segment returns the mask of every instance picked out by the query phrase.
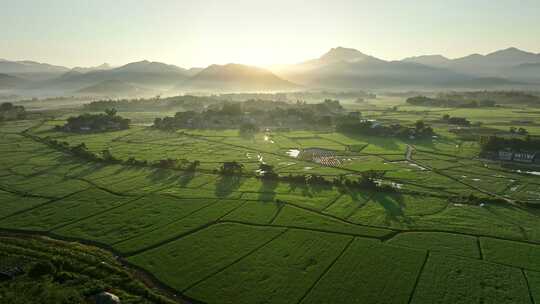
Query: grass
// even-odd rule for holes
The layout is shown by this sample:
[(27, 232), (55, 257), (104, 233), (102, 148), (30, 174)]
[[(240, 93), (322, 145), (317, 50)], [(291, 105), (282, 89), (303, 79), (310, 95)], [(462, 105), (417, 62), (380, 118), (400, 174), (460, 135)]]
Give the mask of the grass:
[(366, 239), (356, 238), (334, 265), (314, 286), (301, 303), (406, 303), (413, 290), (415, 281), (425, 257), (425, 252), (416, 250), (398, 248), (384, 245), (377, 241)]
[(153, 195), (138, 199), (128, 204), (107, 212), (93, 216), (53, 231), (61, 235), (98, 241), (110, 245), (121, 242), (161, 228), (169, 223), (176, 221), (193, 213), (215, 202), (214, 200), (182, 200), (173, 198), (168, 196)]
[(480, 242), (485, 260), (498, 263), (540, 272), (540, 245), (515, 242), (490, 238), (480, 238)]
[[(506, 303), (530, 303), (527, 284), (534, 299), (540, 302), (540, 272), (539, 255), (540, 229), (537, 210), (506, 204), (485, 204), (481, 206), (453, 203), (448, 197), (489, 192), (516, 199), (540, 202), (539, 177), (521, 174), (497, 164), (475, 159), (479, 150), (478, 143), (458, 139), (440, 119), (443, 113), (484, 121), (486, 128), (504, 128), (502, 122), (525, 115), (510, 109), (433, 109), (404, 106), (397, 112), (385, 112), (380, 109), (399, 103), (398, 97), (356, 106), (363, 114), (386, 122), (411, 124), (421, 117), (433, 125), (439, 138), (422, 140), (353, 136), (332, 132), (301, 131), (258, 133), (252, 138), (240, 137), (237, 130), (184, 130), (165, 132), (138, 125), (124, 131), (99, 134), (72, 134), (54, 131), (52, 127), (63, 123), (62, 119), (44, 122), (30, 121), (1, 124), (0, 136), (0, 228), (42, 232), (57, 236), (91, 241), (110, 246), (131, 262), (147, 270), (178, 292), (208, 303), (407, 303)], [(252, 177), (226, 177), (211, 172), (225, 161), (237, 161), (243, 164), (246, 173), (254, 173), (261, 159), (281, 174), (320, 174), (329, 179), (344, 175), (355, 179), (355, 174), (370, 169), (383, 170), (385, 182), (400, 188), (395, 192), (359, 191), (327, 186), (267, 181)], [(84, 143), (96, 154), (108, 148), (115, 157), (154, 161), (171, 158), (201, 161), (200, 171), (194, 172), (91, 162), (57, 151), (32, 139), (20, 132), (34, 126), (28, 133), (42, 137), (48, 136), (74, 144)], [(317, 147), (335, 150), (343, 161), (339, 167), (331, 167), (287, 156), (288, 149), (304, 149)], [(125, 113), (143, 125), (157, 113)], [(416, 147), (412, 157), (419, 166), (405, 160), (407, 145)], [(348, 145), (363, 149), (346, 151)]]
[(59, 200), (40, 205), (23, 213), (13, 215), (0, 221), (0, 226), (7, 228), (16, 227), (20, 229), (43, 231), (48, 231), (82, 220), (87, 217), (106, 212), (110, 209), (117, 207), (130, 202), (130, 198), (116, 196), (100, 190), (88, 190), (73, 195), (64, 199)]
[(168, 243), (159, 247), (131, 257), (129, 261), (144, 268), (153, 273), (162, 281), (174, 288), (181, 291), (202, 280), (216, 273), (221, 269), (230, 265), (235, 261), (281, 234), (285, 229), (275, 228), (253, 227), (235, 224), (218, 224), (188, 236)]
[(369, 227), (360, 226), (341, 221), (334, 218), (328, 217), (312, 212), (308, 212), (299, 208), (287, 206), (283, 207), (283, 208), (274, 222), (275, 225), (289, 226), (301, 228), (306, 228), (318, 230), (364, 236), (379, 237), (383, 237), (391, 232), (387, 230)]
[(197, 210), (186, 217), (181, 217), (177, 220), (168, 222), (167, 224), (143, 234), (138, 234), (132, 238), (116, 243), (114, 247), (123, 252), (131, 252), (159, 244), (183, 235), (212, 223), (225, 216), (230, 212), (239, 207), (245, 202), (241, 201), (221, 200)]
[(187, 295), (209, 303), (292, 303), (298, 302), (308, 290), (334, 261), (352, 238), (340, 235), (293, 230), (289, 230), (284, 234), (251, 254), (204, 281), (187, 290)]
[(531, 303), (526, 281), (521, 271), (518, 269), (471, 259), (437, 254), (431, 254), (423, 270), (411, 303), (416, 304), (431, 303), (449, 304), (462, 303), (487, 303), (510, 304)]
[(388, 244), (419, 249), (423, 249), (447, 255), (454, 255), (475, 258), (480, 258), (479, 248), (477, 242), (477, 238), (471, 236), (447, 233), (435, 232), (405, 232), (397, 235), (388, 241)]

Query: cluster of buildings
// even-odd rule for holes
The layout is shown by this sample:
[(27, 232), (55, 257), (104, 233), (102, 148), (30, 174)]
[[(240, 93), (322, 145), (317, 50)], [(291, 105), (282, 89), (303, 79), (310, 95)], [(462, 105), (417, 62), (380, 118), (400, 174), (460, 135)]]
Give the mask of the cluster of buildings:
[(499, 160), (506, 161), (510, 161), (522, 163), (536, 164), (540, 164), (540, 152), (515, 152), (511, 150), (499, 150), (497, 156)]

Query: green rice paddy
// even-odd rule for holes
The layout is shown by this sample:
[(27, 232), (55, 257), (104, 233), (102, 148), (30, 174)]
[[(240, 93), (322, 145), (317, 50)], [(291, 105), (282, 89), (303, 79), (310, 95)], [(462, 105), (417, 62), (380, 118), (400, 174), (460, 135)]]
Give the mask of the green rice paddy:
[[(540, 177), (475, 158), (479, 148), (475, 142), (463, 141), (447, 131), (448, 127), (434, 123), (439, 138), (421, 141), (349, 136), (337, 133), (302, 131), (260, 133), (252, 138), (241, 137), (236, 130), (182, 130), (175, 132), (161, 132), (142, 125), (154, 115), (127, 112), (142, 123), (124, 131), (101, 134), (71, 134), (54, 131), (53, 127), (58, 121), (24, 121), (1, 124), (0, 129), (0, 229), (40, 233), (71, 240), (89, 241), (110, 249), (184, 296), (206, 303), (530, 303), (540, 302), (540, 213), (536, 208), (510, 203), (465, 204), (453, 199), (460, 196), (496, 197), (540, 204)], [(391, 192), (375, 192), (364, 190), (344, 191), (335, 187), (278, 182), (268, 183), (252, 176), (261, 162), (272, 165), (279, 174), (319, 174), (329, 178), (353, 176), (367, 170), (384, 171), (383, 182), (396, 188)], [(96, 154), (107, 148), (117, 158), (153, 161), (169, 158), (201, 161), (200, 169), (194, 172), (85, 161), (39, 142), (33, 136), (54, 138), (75, 145), (83, 143)], [(412, 123), (421, 116), (428, 121), (447, 113), (496, 126), (502, 121), (521, 116), (510, 109), (477, 110), (445, 109), (430, 113), (428, 108), (403, 106), (401, 112), (386, 115), (379, 111), (362, 111), (380, 119)], [(314, 159), (298, 158), (288, 155), (290, 149), (329, 149), (341, 165), (329, 166)], [(239, 161), (248, 174), (235, 179), (213, 173), (225, 161)], [(408, 146), (414, 149), (411, 160), (406, 158)]]

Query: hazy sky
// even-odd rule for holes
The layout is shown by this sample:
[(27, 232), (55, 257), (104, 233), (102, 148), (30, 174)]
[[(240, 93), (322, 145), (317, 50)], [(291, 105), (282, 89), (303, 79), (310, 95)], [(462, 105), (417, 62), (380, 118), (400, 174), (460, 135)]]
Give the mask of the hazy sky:
[(484, 53), (511, 46), (540, 53), (540, 0), (304, 0), (50, 0), (0, 0), (0, 58), (14, 60), (27, 59), (70, 66), (89, 66), (106, 62), (116, 65), (145, 59), (170, 63), (186, 67), (233, 62), (260, 65), (297, 62), (317, 57), (332, 47), (343, 46), (356, 48), (365, 53), (385, 59), (399, 59), (413, 55), (438, 53), (451, 57), (458, 57), (473, 53)]

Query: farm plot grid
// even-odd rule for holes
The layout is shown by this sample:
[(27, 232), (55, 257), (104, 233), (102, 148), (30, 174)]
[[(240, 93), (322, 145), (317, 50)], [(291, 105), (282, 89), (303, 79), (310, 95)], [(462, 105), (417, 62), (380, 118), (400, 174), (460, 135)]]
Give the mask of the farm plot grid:
[[(511, 196), (513, 186), (530, 187), (538, 182), (535, 177), (484, 166), (469, 158), (444, 156), (438, 151), (417, 150), (407, 161), (407, 144), (401, 143), (391, 146), (378, 145), (346, 156), (367, 163), (380, 161), (380, 166), (387, 166), (384, 177), (408, 192), (339, 191), (335, 188), (301, 185), (280, 182), (269, 185), (254, 176), (231, 180), (218, 174), (104, 164), (86, 161), (53, 149), (24, 134), (31, 124), (23, 124), (0, 134), (0, 229), (34, 232), (71, 240), (89, 241), (109, 249), (148, 272), (178, 292), (205, 303), (441, 303), (532, 303), (539, 300), (540, 265), (540, 232), (537, 211), (511, 205), (462, 205), (447, 199), (454, 194), (488, 192)], [(269, 163), (296, 162), (281, 169), (299, 172), (309, 165), (313, 172), (324, 172), (329, 175), (352, 174), (354, 170), (342, 164), (333, 168), (287, 156), (288, 149), (329, 148), (344, 156), (347, 145), (361, 145), (370, 139), (333, 138), (333, 133), (313, 134), (276, 134), (267, 148), (260, 148), (266, 139), (245, 140), (228, 131), (218, 134), (172, 134), (138, 127), (131, 130), (101, 137), (85, 135), (61, 137), (73, 144), (84, 143), (96, 151), (108, 148), (122, 157), (136, 156), (141, 159), (156, 159), (197, 155), (207, 167), (214, 169), (217, 163), (241, 157), (248, 168), (256, 168), (260, 162), (258, 157), (251, 161), (245, 154), (260, 155)], [(64, 136), (41, 126), (36, 133), (40, 136)], [(357, 166), (358, 172), (371, 167)], [(461, 174), (472, 177), (459, 180)], [(315, 141), (326, 138), (319, 146)], [(281, 137), (286, 144), (278, 146)]]

